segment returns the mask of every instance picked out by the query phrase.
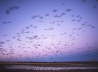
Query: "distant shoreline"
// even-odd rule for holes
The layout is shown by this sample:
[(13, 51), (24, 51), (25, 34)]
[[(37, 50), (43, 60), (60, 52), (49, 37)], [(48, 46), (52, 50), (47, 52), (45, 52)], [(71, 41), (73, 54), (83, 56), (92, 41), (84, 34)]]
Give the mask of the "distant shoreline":
[(88, 66), (86, 67), (93, 66), (97, 66), (98, 68), (98, 62), (96, 61), (97, 62), (93, 61), (95, 62), (0, 62), (0, 65), (28, 65), (41, 66), (70, 66), (68, 67), (73, 66)]

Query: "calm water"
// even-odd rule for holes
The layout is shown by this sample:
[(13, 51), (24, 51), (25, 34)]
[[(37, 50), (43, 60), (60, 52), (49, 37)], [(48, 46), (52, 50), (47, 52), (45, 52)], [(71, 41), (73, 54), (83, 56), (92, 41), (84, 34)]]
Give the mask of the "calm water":
[(45, 67), (41, 66), (43, 67), (38, 66), (34, 66), (26, 65), (9, 65), (11, 66), (6, 66), (7, 69), (19, 69), (32, 70), (75, 70), (80, 69), (80, 70), (93, 69), (98, 69), (98, 67)]

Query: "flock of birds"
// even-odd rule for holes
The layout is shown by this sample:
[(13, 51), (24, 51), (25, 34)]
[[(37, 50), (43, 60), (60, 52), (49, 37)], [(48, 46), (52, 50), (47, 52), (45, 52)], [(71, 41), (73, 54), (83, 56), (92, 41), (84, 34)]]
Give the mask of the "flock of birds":
[[(48, 13), (41, 16), (42, 15), (36, 15), (32, 16), (32, 21), (36, 21), (40, 24), (28, 24), (28, 26), (27, 26), (19, 32), (18, 33), (14, 33), (16, 34), (10, 38), (12, 39), (3, 40), (5, 41), (0, 41), (0, 56), (7, 55), (5, 56), (15, 55), (13, 54), (17, 53), (16, 56), (18, 53), (18, 52), (14, 52), (18, 50), (19, 48), (20, 52), (22, 51), (22, 52), (27, 53), (27, 56), (28, 56), (28, 53), (32, 52), (31, 53), (31, 57), (35, 56), (36, 57), (40, 57), (41, 55), (48, 56), (49, 53), (51, 56), (51, 52), (55, 54), (64, 54), (59, 50), (61, 49), (63, 51), (74, 46), (75, 44), (75, 40), (77, 40), (81, 34), (80, 35), (81, 31), (85, 31), (89, 29), (87, 28), (93, 29), (97, 28), (93, 25), (95, 24), (89, 24), (89, 22), (85, 21), (85, 17), (84, 19), (81, 15), (78, 15), (72, 14), (73, 9), (67, 8), (69, 9), (65, 9), (65, 11), (59, 12), (59, 9), (54, 9), (50, 12), (52, 12), (52, 16), (53, 20), (47, 20), (47, 19), (51, 17), (51, 13)], [(65, 26), (67, 26), (65, 18), (69, 16), (70, 16), (70, 23), (73, 24), (74, 24), (72, 29), (71, 27), (70, 34), (67, 30), (66, 32), (67, 28), (66, 30), (67, 27), (65, 27), (65, 31), (64, 29), (62, 30), (63, 25)], [(9, 8), (4, 12), (8, 15), (10, 15), (11, 12), (13, 12), (13, 10), (17, 10), (21, 7), (18, 6), (14, 6)], [(2, 24), (7, 24), (12, 23), (12, 21), (3, 21)], [(7, 44), (9, 48), (7, 49), (6, 50), (6, 46)], [(20, 53), (21, 58), (23, 55), (24, 54)], [(87, 0), (81, 0), (84, 2)], [(7, 35), (5, 34), (4, 36), (6, 37)], [(66, 38), (68, 37), (69, 39), (67, 40)], [(79, 24), (79, 26), (76, 25)], [(61, 30), (61, 31), (58, 30), (62, 29)], [(45, 22), (46, 19), (47, 21)], [(98, 1), (98, 0), (95, 0), (97, 1)], [(47, 23), (49, 24), (46, 24)], [(15, 43), (17, 44), (14, 44)], [(39, 53), (36, 53), (37, 52)]]

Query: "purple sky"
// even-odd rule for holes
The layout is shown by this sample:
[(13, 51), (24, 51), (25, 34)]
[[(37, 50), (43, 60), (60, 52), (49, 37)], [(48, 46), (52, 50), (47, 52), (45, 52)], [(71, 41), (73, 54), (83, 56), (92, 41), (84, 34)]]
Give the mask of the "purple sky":
[(62, 61), (98, 61), (98, 19), (98, 0), (0, 0), (0, 61), (43, 61), (47, 62)]

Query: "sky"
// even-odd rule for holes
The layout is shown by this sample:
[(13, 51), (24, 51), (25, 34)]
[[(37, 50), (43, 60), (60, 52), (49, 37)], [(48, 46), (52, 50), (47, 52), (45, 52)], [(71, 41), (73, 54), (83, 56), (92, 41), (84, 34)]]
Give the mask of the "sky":
[(98, 61), (98, 15), (98, 0), (0, 0), (0, 61), (25, 61), (30, 62), (28, 61), (37, 62), (58, 62), (77, 61)]

